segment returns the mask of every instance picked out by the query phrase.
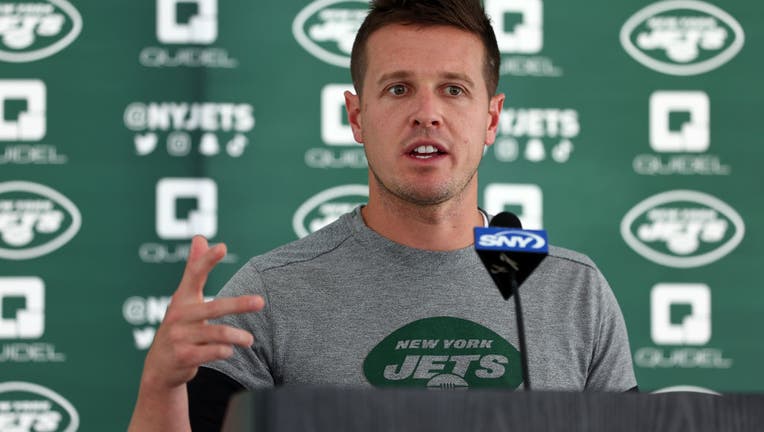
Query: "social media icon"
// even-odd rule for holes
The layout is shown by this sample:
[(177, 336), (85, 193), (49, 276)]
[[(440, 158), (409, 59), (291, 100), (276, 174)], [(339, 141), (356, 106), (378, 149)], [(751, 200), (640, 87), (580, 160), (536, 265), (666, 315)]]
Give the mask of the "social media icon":
[(703, 152), (708, 149), (710, 142), (710, 103), (707, 93), (700, 91), (657, 91), (650, 96), (650, 144), (652, 149), (658, 152)]
[(486, 186), (484, 193), (484, 203), (486, 212), (494, 215), (505, 211), (509, 211), (515, 213), (521, 221), (524, 229), (543, 229), (543, 194), (541, 189), (538, 185), (532, 184), (513, 184), (493, 183)]
[[(0, 140), (15, 141), (39, 141), (46, 135), (46, 86), (41, 80), (0, 80)], [(11, 102), (16, 102), (21, 105), (19, 113), (11, 113), (6, 111)]]
[[(217, 11), (218, 7), (217, 0), (157, 0), (157, 37), (160, 42), (170, 44), (212, 44), (217, 38), (218, 27), (217, 18)], [(196, 8), (187, 19), (181, 20), (181, 12), (182, 8)]]
[[(41, 337), (44, 331), (44, 283), (39, 277), (0, 277), (0, 339), (35, 339)], [(12, 305), (17, 305), (16, 309), (10, 309)]]
[(674, 284), (665, 283), (655, 285), (651, 292), (651, 337), (656, 344), (671, 345), (701, 345), (707, 343), (711, 337), (711, 299), (710, 288), (704, 284), (697, 284), (680, 283)]
[[(213, 180), (205, 178), (163, 178), (156, 185), (156, 228), (158, 236), (163, 239), (170, 240), (189, 239), (196, 235), (202, 235), (209, 238), (214, 237), (217, 232), (217, 185)], [(181, 200), (192, 203), (191, 208), (181, 214), (179, 207)]]

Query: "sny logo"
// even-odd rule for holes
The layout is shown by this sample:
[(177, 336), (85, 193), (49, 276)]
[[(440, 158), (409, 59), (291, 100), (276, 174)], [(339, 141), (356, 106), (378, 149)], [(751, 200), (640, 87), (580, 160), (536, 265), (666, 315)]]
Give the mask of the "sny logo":
[[(217, 39), (217, 11), (218, 7), (217, 0), (157, 0), (157, 38), (160, 42), (170, 44), (211, 44)], [(191, 11), (192, 15), (181, 22), (180, 16), (182, 12), (188, 12), (188, 7), (194, 7), (195, 11)]]
[[(46, 86), (41, 80), (0, 80), (0, 140), (9, 141), (39, 141), (46, 135)], [(16, 112), (9, 112), (9, 107), (17, 106)]]
[[(1, 277), (0, 282), (0, 339), (36, 339), (42, 336), (44, 332), (44, 282), (38, 277)], [(11, 308), (14, 304), (18, 308)]]
[(507, 229), (498, 227), (492, 228), (487, 228), (475, 227), (476, 249), (483, 250), (513, 251), (544, 252), (548, 251), (546, 232), (542, 230)]

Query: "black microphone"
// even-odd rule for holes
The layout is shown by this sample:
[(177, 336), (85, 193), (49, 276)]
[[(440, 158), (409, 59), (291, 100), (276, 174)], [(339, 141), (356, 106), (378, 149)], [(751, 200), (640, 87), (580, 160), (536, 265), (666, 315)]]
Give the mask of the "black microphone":
[(529, 376), (524, 324), (519, 289), (522, 284), (538, 266), (548, 254), (548, 244), (546, 232), (542, 230), (523, 230), (521, 222), (517, 216), (509, 212), (501, 212), (491, 220), (489, 228), (475, 228), (475, 249), (505, 300), (513, 296), (515, 305), (518, 336), (521, 354), (523, 380), (525, 389), (529, 391), (531, 387)]

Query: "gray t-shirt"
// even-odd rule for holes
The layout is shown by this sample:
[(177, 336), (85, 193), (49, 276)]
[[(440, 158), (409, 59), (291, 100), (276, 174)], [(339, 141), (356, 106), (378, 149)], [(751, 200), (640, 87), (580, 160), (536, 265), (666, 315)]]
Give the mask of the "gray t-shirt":
[[(522, 374), (513, 302), (504, 300), (472, 247), (446, 252), (415, 249), (392, 242), (366, 227), (358, 209), (314, 234), (251, 259), (221, 290), (220, 297), (259, 293), (267, 303), (261, 312), (224, 317), (220, 321), (253, 332), (256, 341), (252, 348), (237, 348), (231, 358), (206, 365), (227, 375), (248, 388), (286, 384), (316, 384), (435, 387), (439, 388), (484, 387), (521, 388)], [(606, 280), (586, 256), (553, 246), (548, 256), (521, 287), (531, 383), (536, 390), (571, 390), (624, 391), (636, 386), (626, 330), (620, 309)]]

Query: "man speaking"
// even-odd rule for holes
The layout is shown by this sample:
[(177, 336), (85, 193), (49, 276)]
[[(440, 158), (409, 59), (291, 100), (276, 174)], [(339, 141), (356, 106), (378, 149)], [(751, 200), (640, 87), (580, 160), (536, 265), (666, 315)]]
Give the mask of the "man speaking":
[[(455, 388), (520, 388), (523, 380), (514, 311), (505, 303), (473, 247), (473, 227), (488, 225), (488, 216), (477, 207), (478, 167), (486, 146), (493, 144), (505, 95), (496, 93), (500, 58), (493, 29), (478, 0), (375, 0), (357, 35), (351, 56), (351, 72), (356, 93), (345, 93), (347, 115), (357, 142), (363, 144), (369, 167), (369, 202), (314, 234), (249, 260), (222, 289), (217, 299), (204, 304), (202, 294), (207, 275), (225, 254), (225, 245), (209, 246), (204, 238), (194, 238), (186, 270), (146, 358), (138, 398), (130, 427), (134, 431), (181, 431), (201, 423), (219, 424), (228, 395), (237, 389), (290, 384), (321, 384)], [(555, 247), (522, 286), (528, 365), (534, 389), (624, 391), (636, 386), (622, 314), (606, 281), (588, 257)]]

